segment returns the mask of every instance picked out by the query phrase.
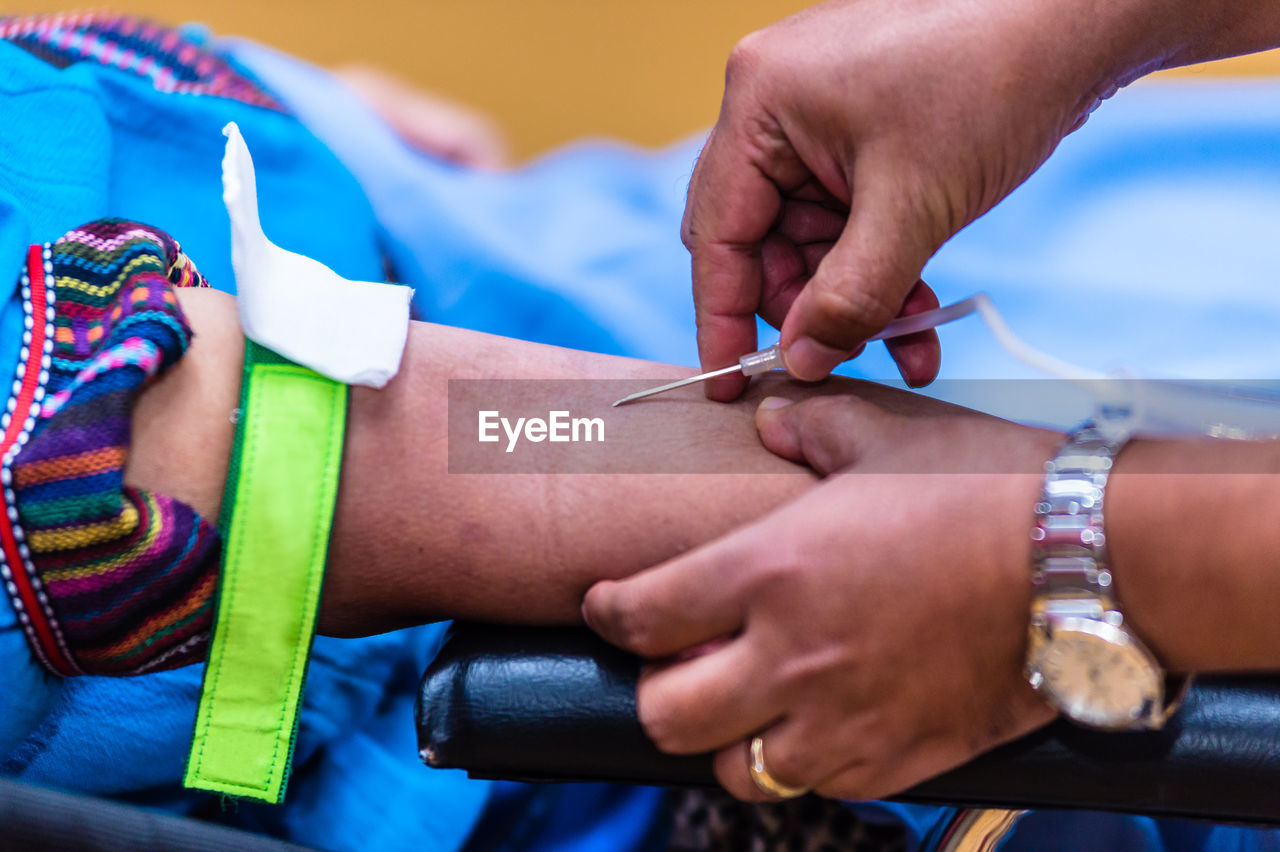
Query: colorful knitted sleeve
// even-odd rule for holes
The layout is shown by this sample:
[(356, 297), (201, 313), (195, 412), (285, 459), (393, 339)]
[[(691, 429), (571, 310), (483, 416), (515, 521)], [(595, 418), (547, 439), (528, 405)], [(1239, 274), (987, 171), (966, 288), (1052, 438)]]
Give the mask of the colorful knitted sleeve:
[(0, 514), (0, 571), (37, 660), (55, 674), (133, 675), (201, 660), (209, 638), (218, 570), (219, 539), (215, 527), (182, 502), (124, 485), (123, 475), (130, 444), (132, 404), (146, 382), (175, 364), (188, 348), (191, 332), (175, 296), (174, 287), (208, 286), (171, 237), (156, 229), (124, 220), (101, 220), (69, 232), (55, 243), (30, 247), (21, 283), (26, 330), (6, 413), (0, 417), (0, 472), (6, 511)]

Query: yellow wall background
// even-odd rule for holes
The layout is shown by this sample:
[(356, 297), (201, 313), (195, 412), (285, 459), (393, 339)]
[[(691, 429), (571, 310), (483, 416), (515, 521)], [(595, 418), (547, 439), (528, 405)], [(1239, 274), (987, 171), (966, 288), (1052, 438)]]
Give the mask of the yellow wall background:
[[(799, 0), (315, 0), (107, 0), (111, 7), (167, 22), (202, 21), (218, 33), (249, 36), (329, 67), (355, 61), (380, 65), (424, 86), (489, 112), (508, 133), (514, 156), (524, 157), (570, 139), (588, 135), (612, 136), (644, 144), (662, 144), (711, 124), (717, 113), (725, 57), (738, 37), (809, 4)], [(1280, 62), (1271, 54), (1234, 61), (1198, 73), (1268, 73), (1280, 70)], [(77, 0), (0, 0), (0, 9), (11, 13), (78, 9)]]

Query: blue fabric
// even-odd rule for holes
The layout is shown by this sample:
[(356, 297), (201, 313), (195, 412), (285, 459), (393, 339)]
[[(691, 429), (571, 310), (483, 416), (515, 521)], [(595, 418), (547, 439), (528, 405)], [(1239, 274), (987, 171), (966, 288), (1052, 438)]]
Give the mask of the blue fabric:
[(1280, 852), (1280, 832), (1246, 829), (1238, 827), (1179, 820), (1158, 820), (1114, 814), (1051, 811), (1027, 814), (1001, 849), (1005, 852), (1016, 850), (1034, 850), (1038, 852), (1082, 852), (1086, 850), (1124, 850), (1128, 852)]
[[(321, 260), (351, 279), (379, 279), (383, 269), (372, 212), (359, 186), (325, 148), (292, 117), (216, 97), (162, 95), (128, 73), (82, 64), (59, 70), (6, 43), (0, 44), (0, 194), (0, 258), (8, 298), (0, 318), (0, 375), (12, 375), (20, 332), (20, 308), (12, 290), (28, 243), (54, 239), (70, 228), (101, 216), (120, 215), (154, 224), (174, 233), (214, 286), (233, 291), (227, 219), (220, 197), (221, 126), (235, 119), (255, 153), (263, 224), (277, 242)], [(437, 625), (360, 640), (316, 639), (304, 700), (289, 805), (267, 817), (250, 808), (226, 812), (227, 821), (257, 821), (300, 840), (333, 849), (365, 849), (373, 802), (416, 801), (438, 810), (435, 820), (421, 820), (415, 810), (404, 807), (396, 843), (418, 850), (456, 850), (485, 804), (489, 784), (422, 769), (404, 732), (410, 731), (408, 704), (422, 669), (433, 655), (446, 627)], [(205, 797), (178, 791), (200, 683), (199, 667), (126, 680), (83, 678), (60, 682), (46, 679), (36, 668), (6, 599), (0, 610), (0, 773), (37, 783), (96, 794), (132, 794), (149, 789), (148, 804), (180, 811), (203, 807)], [(386, 718), (394, 707), (398, 724)]]
[(661, 788), (590, 784), (531, 785), (500, 781), (495, 786), (489, 805), (467, 848), (467, 852), (636, 852), (665, 849), (669, 823), (666, 807), (667, 792)]
[[(264, 226), (279, 244), (318, 258), (352, 279), (380, 276), (380, 245), (405, 281), (419, 288), (416, 306), (429, 319), (543, 342), (694, 364), (688, 259), (675, 236), (697, 141), (650, 153), (594, 143), (570, 148), (507, 175), (466, 172), (412, 152), (326, 75), (249, 44), (233, 48), (325, 140), (323, 145), (286, 116), (220, 99), (162, 95), (122, 72), (81, 65), (58, 71), (6, 44), (0, 46), (0, 262), (17, 272), (25, 245), (102, 215), (120, 215), (152, 222), (177, 236), (215, 286), (232, 290), (227, 227), (218, 184), (222, 124), (238, 120), (257, 160)], [(1265, 227), (1280, 214), (1279, 85), (1219, 86), (1135, 88), (1101, 110), (1024, 189), (945, 248), (927, 275), (947, 300), (988, 288), (1019, 333), (1051, 352), (1099, 367), (1122, 362), (1147, 371), (1219, 377), (1274, 370), (1273, 332), (1280, 307), (1259, 273), (1278, 267), (1280, 247)], [(650, 833), (662, 801), (653, 791), (573, 786), (543, 790), (470, 781), (419, 767), (407, 722), (409, 694), (443, 634), (438, 626), (363, 640), (316, 640), (289, 801), (282, 809), (242, 807), (225, 818), (328, 848), (455, 849), (485, 807), (486, 830), (509, 848), (637, 849), (661, 840)], [(41, 783), (98, 793), (128, 793), (160, 808), (192, 809), (205, 800), (177, 791), (200, 676), (195, 668), (125, 681), (48, 682), (34, 669), (7, 604), (0, 608), (0, 771)], [(1229, 827), (1203, 831), (1107, 817), (1044, 815), (1029, 823), (1020, 848), (1051, 848), (1038, 839), (1067, 836), (1079, 849), (1114, 829), (1132, 849), (1273, 848), (1271, 836)], [(973, 320), (945, 330), (946, 376), (1023, 376)], [(11, 369), (16, 349), (11, 298), (0, 319), (0, 371)], [(879, 346), (849, 369), (871, 377), (893, 375)], [(925, 827), (933, 811), (898, 807), (879, 812)]]
[[(14, 63), (0, 62), (0, 119), (9, 129), (0, 134), (0, 293), (5, 297), (0, 309), (0, 384), (7, 396), (14, 376), (23, 328), (23, 315), (17, 285), (27, 246), (40, 228), (53, 227), (73, 209), (78, 198), (96, 191), (77, 176), (100, 163), (100, 152), (93, 143), (103, 138), (93, 120), (77, 121), (76, 111), (80, 101), (75, 92), (43, 90), (30, 84), (29, 68), (38, 62), (24, 54)], [(7, 593), (0, 593), (0, 678), (6, 686), (0, 690), (0, 755), (8, 754), (46, 717), (61, 691), (62, 682), (44, 675), (33, 659)], [(92, 143), (85, 151), (73, 146), (59, 163), (48, 155), (51, 149), (69, 145), (79, 137)], [(54, 118), (61, 111), (71, 116), (63, 123)]]
[(34, 661), (8, 595), (0, 593), (0, 675), (6, 679), (5, 688), (0, 691), (0, 754), (7, 754), (33, 731), (50, 711), (58, 697), (63, 682), (45, 674)]

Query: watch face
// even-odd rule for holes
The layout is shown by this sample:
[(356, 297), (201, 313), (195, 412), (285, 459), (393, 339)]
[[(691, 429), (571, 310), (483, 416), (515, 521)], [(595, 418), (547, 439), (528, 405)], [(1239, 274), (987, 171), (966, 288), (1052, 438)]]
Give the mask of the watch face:
[(1050, 635), (1034, 661), (1032, 683), (1072, 720), (1092, 727), (1115, 730), (1141, 727), (1141, 721), (1150, 717), (1161, 704), (1162, 681), (1159, 670), (1147, 651), (1126, 632), (1107, 623), (1081, 618), (1066, 618), (1053, 625)]

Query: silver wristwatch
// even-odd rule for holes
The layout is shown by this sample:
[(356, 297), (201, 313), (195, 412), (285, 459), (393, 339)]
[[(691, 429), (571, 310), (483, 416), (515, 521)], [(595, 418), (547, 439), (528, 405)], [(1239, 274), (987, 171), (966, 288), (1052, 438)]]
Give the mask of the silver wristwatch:
[(1186, 685), (1185, 680), (1171, 700), (1167, 700), (1166, 676), (1154, 656), (1127, 626), (1114, 596), (1103, 521), (1104, 492), (1111, 467), (1125, 441), (1108, 438), (1090, 424), (1073, 434), (1045, 466), (1046, 477), (1032, 532), (1032, 599), (1026, 672), (1029, 683), (1063, 715), (1082, 726), (1111, 731), (1159, 729), (1173, 713)]

